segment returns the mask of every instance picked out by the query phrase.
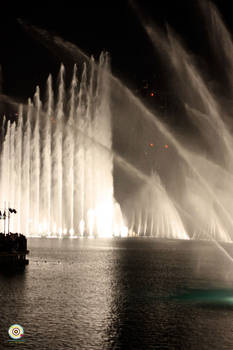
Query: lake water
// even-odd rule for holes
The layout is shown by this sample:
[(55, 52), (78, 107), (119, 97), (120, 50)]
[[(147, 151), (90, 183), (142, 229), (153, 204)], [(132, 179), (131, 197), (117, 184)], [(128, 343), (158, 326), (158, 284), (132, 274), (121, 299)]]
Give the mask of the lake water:
[[(9, 274), (0, 273), (0, 349), (12, 348), (19, 349), (49, 349), (53, 350), (64, 349), (193, 349), (233, 349), (233, 264), (212, 242), (174, 241), (164, 241), (153, 239), (138, 239), (107, 240), (103, 239), (28, 239), (29, 256), (30, 262), (24, 272)], [(24, 336), (20, 342), (9, 342), (8, 327), (16, 323), (24, 327)], [(224, 247), (233, 257), (233, 245), (225, 243)]]

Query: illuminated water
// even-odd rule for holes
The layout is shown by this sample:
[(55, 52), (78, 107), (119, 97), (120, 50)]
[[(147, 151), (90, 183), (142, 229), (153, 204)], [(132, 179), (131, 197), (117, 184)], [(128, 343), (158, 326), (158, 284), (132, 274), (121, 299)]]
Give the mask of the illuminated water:
[[(90, 237), (135, 236), (148, 236), (190, 239), (178, 212), (156, 172), (149, 176), (116, 152), (112, 146), (112, 114), (115, 109), (112, 105), (111, 91), (112, 87), (107, 55), (102, 54), (97, 65), (91, 58), (88, 65), (84, 64), (79, 83), (76, 65), (74, 68), (73, 77), (69, 89), (65, 89), (65, 69), (62, 64), (59, 74), (58, 90), (55, 98), (51, 75), (48, 79), (46, 102), (42, 103), (40, 99), (40, 91), (38, 86), (32, 103), (29, 98), (27, 106), (19, 106), (18, 119), (17, 123), (6, 122), (3, 117), (2, 130), (2, 145), (0, 161), (0, 188), (2, 195), (0, 202), (1, 211), (7, 210), (12, 207), (17, 210), (17, 215), (11, 215), (11, 220), (6, 219), (5, 225), (12, 232), (22, 232), (28, 236), (64, 237), (79, 237), (86, 236)], [(133, 220), (123, 216), (120, 204), (114, 199), (113, 160), (132, 176), (142, 178), (143, 184), (140, 197), (134, 201), (140, 204), (134, 209)], [(2, 230), (4, 229), (4, 222), (2, 221)]]
[[(201, 68), (199, 63), (168, 25), (166, 33), (140, 17), (142, 25), (150, 38), (157, 55), (161, 55), (165, 70), (170, 72), (168, 85), (174, 99), (179, 102), (180, 112), (172, 111), (177, 122), (182, 112), (182, 119), (185, 126), (182, 132), (177, 132), (176, 125), (167, 125), (158, 111), (149, 109), (125, 84), (111, 74), (106, 55), (102, 54), (98, 65), (74, 45), (59, 38), (48, 35), (45, 31), (25, 25), (26, 30), (36, 33), (43, 43), (61, 48), (74, 62), (82, 60), (86, 62), (77, 80), (76, 65), (70, 87), (65, 90), (64, 77), (64, 67), (61, 66), (56, 96), (50, 76), (47, 85), (47, 98), (42, 104), (38, 87), (32, 104), (19, 108), (19, 121), (17, 125), (8, 123), (6, 135), (1, 154), (1, 170), (0, 185), (2, 209), (5, 203), (17, 208), (19, 215), (12, 222), (11, 229), (26, 233), (58, 237), (67, 236), (150, 236), (170, 238), (215, 240), (222, 242), (232, 241), (233, 215), (233, 188), (232, 87), (231, 83), (233, 50), (231, 37), (215, 7), (209, 3), (202, 7), (204, 18), (217, 40), (218, 44), (210, 36), (209, 43), (215, 65), (220, 64), (225, 84), (216, 81), (217, 93), (210, 82), (213, 77)], [(115, 200), (120, 192), (123, 198), (118, 204)], [(171, 112), (167, 111), (166, 120), (172, 120)], [(154, 145), (153, 150), (148, 150), (150, 144)], [(226, 93), (225, 83), (229, 87)], [(217, 59), (222, 52), (221, 60)]]
[[(156, 55), (160, 56), (163, 63), (162, 69), (168, 72), (168, 90), (179, 105), (179, 110), (167, 111), (166, 120), (179, 120), (181, 112), (185, 128), (178, 132), (175, 125), (167, 125), (158, 111), (152, 111), (123, 83), (110, 73), (108, 74), (110, 90), (109, 101), (113, 125), (113, 149), (114, 167), (121, 167), (121, 172), (118, 181), (127, 194), (121, 204), (130, 235), (202, 239), (213, 239), (219, 241), (232, 241), (233, 215), (233, 207), (232, 203), (233, 193), (232, 178), (233, 160), (232, 147), (233, 143), (232, 132), (232, 70), (233, 46), (231, 37), (215, 7), (209, 3), (201, 5), (203, 16), (210, 33), (215, 33), (206, 38), (212, 54), (211, 58), (221, 72), (221, 79), (211, 71), (205, 71), (193, 54), (186, 48), (183, 40), (179, 38), (168, 25), (167, 32), (160, 30), (155, 24), (141, 18), (142, 11), (137, 12), (153, 46)], [(81, 59), (89, 62), (90, 58), (74, 45), (56, 37), (51, 37), (43, 30), (25, 25), (26, 29), (36, 33), (38, 38), (48, 46), (57, 47), (65, 52), (75, 62)], [(153, 150), (149, 149), (150, 142), (154, 145)], [(216, 81), (212, 85), (214, 77)], [(214, 89), (215, 83), (218, 88)]]
[(61, 65), (56, 96), (54, 96), (52, 77), (50, 75), (47, 82), (47, 94), (44, 104), (41, 100), (38, 86), (32, 103), (29, 99), (27, 106), (19, 106), (18, 119), (17, 124), (8, 121), (7, 126), (3, 121), (2, 128), (6, 130), (1, 152), (0, 165), (0, 174), (1, 210), (10, 207), (16, 208), (18, 216), (11, 215), (10, 231), (22, 232), (28, 235), (65, 236), (108, 236), (124, 234), (124, 225), (120, 207), (114, 200), (113, 185), (113, 157), (111, 149), (112, 142), (111, 115), (109, 104), (109, 67), (107, 55), (102, 54), (97, 66), (92, 59), (88, 66), (84, 65), (80, 74), (75, 66), (70, 87), (65, 88), (65, 67)]
[[(233, 279), (231, 266), (211, 242), (175, 241), (163, 241), (137, 238), (139, 239), (108, 240), (102, 239), (92, 240), (29, 239), (30, 263), (23, 274), (9, 275), (0, 274), (0, 303), (1, 307), (0, 330), (1, 348), (15, 348), (20, 346), (24, 349), (134, 349), (231, 349), (233, 345), (233, 327), (232, 323), (233, 307)], [(17, 322), (25, 328), (24, 344), (8, 344), (8, 326)], [(231, 244), (225, 244), (225, 248), (233, 256), (233, 248)]]

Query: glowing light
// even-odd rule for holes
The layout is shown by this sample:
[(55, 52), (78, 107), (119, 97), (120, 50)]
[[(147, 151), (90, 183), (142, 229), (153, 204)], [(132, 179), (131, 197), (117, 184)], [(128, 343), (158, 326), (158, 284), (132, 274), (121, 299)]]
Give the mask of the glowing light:
[(166, 148), (167, 150), (168, 146), (166, 143), (164, 147), (165, 148)]
[(89, 235), (92, 236), (93, 236), (94, 221), (95, 219), (95, 211), (92, 209), (91, 208), (88, 212), (88, 219)]
[(83, 219), (80, 221), (79, 228), (79, 229), (81, 237), (83, 237), (84, 233), (85, 225), (85, 223)]
[(129, 233), (128, 227), (124, 226), (122, 226), (121, 231), (121, 237), (127, 237), (128, 235), (128, 231)]
[(150, 143), (150, 145), (149, 143), (150, 147), (154, 147), (154, 143)]
[(72, 227), (69, 231), (70, 237), (73, 237), (74, 235), (74, 229)]
[(54, 224), (53, 227), (52, 233), (55, 234), (56, 234), (56, 224)]
[(114, 236), (117, 237), (118, 237), (120, 232), (118, 226), (115, 226), (114, 229)]
[(59, 238), (62, 238), (62, 228), (59, 228), (58, 232), (59, 236)]
[(150, 95), (152, 97), (155, 95), (154, 92), (151, 92)]
[[(100, 205), (99, 205), (93, 209), (92, 208), (87, 211), (87, 219), (86, 223), (83, 218), (79, 224), (79, 236), (82, 237), (93, 238), (96, 236), (104, 238), (121, 237), (126, 237), (132, 235), (127, 227), (124, 222), (119, 204), (114, 202), (110, 199), (105, 200), (107, 201), (102, 201)], [(68, 234), (70, 238), (76, 238), (75, 233), (73, 228), (61, 227), (57, 227), (56, 222), (53, 223), (52, 228), (44, 219), (37, 227), (37, 231), (38, 237), (45, 235), (49, 238), (62, 238)], [(109, 198), (112, 198), (112, 193), (109, 193)], [(155, 145), (152, 142), (150, 145), (151, 146)], [(29, 221), (33, 222), (31, 218)]]
[(46, 221), (43, 221), (42, 227), (43, 229), (43, 233), (47, 232), (47, 225)]
[(112, 237), (112, 233), (113, 215), (113, 210), (112, 201), (106, 200), (108, 201), (105, 201), (95, 209), (96, 216), (97, 230), (98, 237), (106, 238), (111, 237)]

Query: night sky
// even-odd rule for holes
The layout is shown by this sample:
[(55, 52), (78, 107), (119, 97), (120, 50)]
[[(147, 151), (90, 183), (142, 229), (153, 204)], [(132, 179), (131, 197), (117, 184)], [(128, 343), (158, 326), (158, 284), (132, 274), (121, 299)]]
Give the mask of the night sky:
[[(59, 5), (49, 10), (44, 6), (35, 4), (34, 16), (18, 15), (27, 25), (34, 25), (75, 44), (89, 55), (93, 54), (97, 58), (102, 50), (106, 50), (110, 53), (113, 73), (119, 77), (136, 93), (151, 100), (150, 91), (154, 91), (163, 93), (165, 88), (163, 84), (163, 71), (154, 52), (153, 48), (142, 27), (138, 18), (129, 1), (97, 1), (93, 2), (75, 1), (76, 7), (69, 6), (69, 2), (64, 6)], [(69, 67), (73, 64), (72, 60), (64, 55), (49, 51), (42, 43), (36, 39), (18, 23), (17, 17), (9, 16), (9, 13), (2, 11), (0, 21), (0, 64), (2, 65), (3, 77), (2, 91), (6, 94), (24, 101), (33, 94), (36, 85), (45, 86), (46, 78), (50, 72), (56, 77), (61, 60)], [(140, 12), (154, 21), (161, 28), (165, 28), (166, 22), (181, 36), (187, 48), (210, 63), (209, 51), (206, 38), (205, 23), (196, 0), (165, 0), (161, 1), (138, 1), (137, 5), (141, 8)], [(231, 3), (227, 0), (215, 0), (214, 2), (222, 14), (226, 24), (231, 31)], [(143, 88), (145, 81), (149, 83), (149, 90), (145, 92)]]

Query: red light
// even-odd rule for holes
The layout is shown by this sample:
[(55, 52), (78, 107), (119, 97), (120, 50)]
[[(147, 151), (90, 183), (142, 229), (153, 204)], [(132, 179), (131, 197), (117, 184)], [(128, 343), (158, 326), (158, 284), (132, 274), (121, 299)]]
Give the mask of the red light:
[(150, 95), (152, 98), (154, 96), (154, 92), (151, 92)]
[(168, 145), (166, 143), (164, 147), (167, 149), (168, 147)]
[(150, 143), (150, 145), (149, 143), (150, 147), (154, 147), (154, 143)]

